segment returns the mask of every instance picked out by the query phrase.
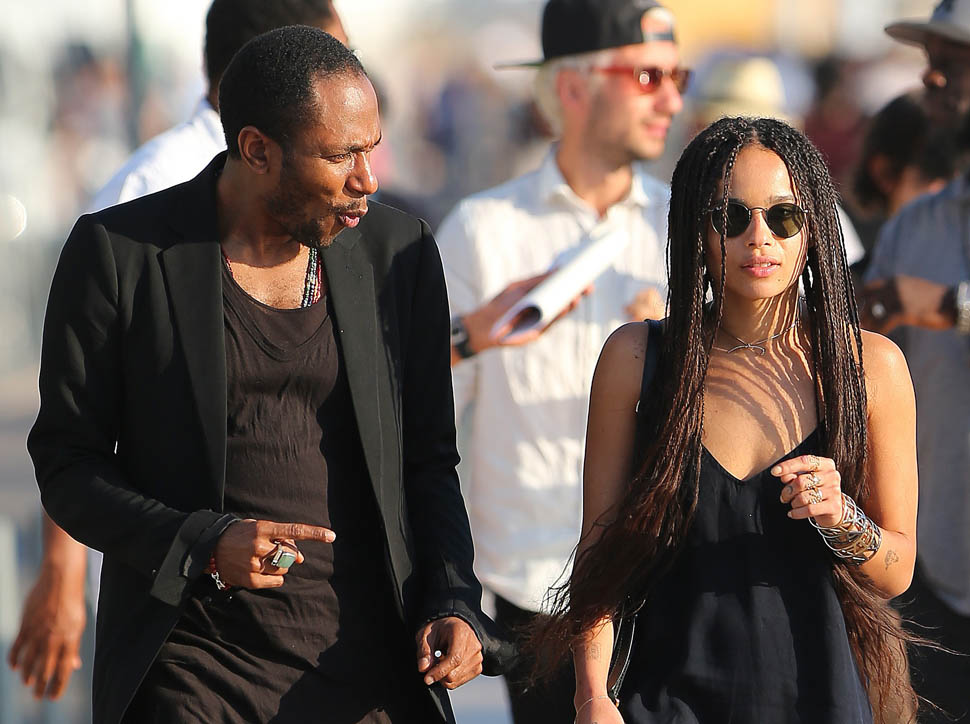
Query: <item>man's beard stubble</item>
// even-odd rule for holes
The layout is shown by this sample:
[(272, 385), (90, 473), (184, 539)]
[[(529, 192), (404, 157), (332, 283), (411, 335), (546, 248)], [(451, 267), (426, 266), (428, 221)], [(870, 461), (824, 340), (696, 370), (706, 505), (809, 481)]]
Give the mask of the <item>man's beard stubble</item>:
[(331, 245), (337, 234), (329, 232), (326, 222), (330, 220), (334, 223), (338, 214), (362, 211), (363, 202), (356, 202), (339, 206), (328, 204), (327, 209), (323, 216), (307, 216), (306, 210), (314, 199), (300, 187), (288, 165), (284, 159), (277, 188), (265, 200), (267, 211), (295, 241), (309, 248), (324, 249)]

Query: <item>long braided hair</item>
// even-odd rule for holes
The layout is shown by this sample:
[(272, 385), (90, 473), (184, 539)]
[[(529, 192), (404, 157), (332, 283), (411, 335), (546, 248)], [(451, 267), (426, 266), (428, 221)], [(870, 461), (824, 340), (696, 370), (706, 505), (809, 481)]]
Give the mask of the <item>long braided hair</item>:
[[(800, 205), (807, 211), (807, 264), (802, 276), (815, 375), (821, 451), (834, 460), (842, 475), (842, 489), (864, 506), (870, 494), (866, 480), (867, 442), (867, 406), (862, 364), (862, 337), (836, 209), (837, 195), (821, 154), (802, 133), (774, 119), (724, 118), (705, 129), (687, 146), (674, 171), (669, 216), (668, 257), (669, 272), (668, 317), (650, 399), (656, 401), (646, 413), (646, 449), (635, 451), (635, 459), (642, 462), (617, 505), (590, 529), (596, 540), (577, 555), (570, 579), (551, 593), (552, 615), (533, 631), (532, 642), (541, 662), (561, 661), (603, 619), (616, 616), (631, 600), (640, 601), (673, 560), (691, 524), (698, 498), (704, 412), (704, 388), (713, 336), (709, 330), (721, 322), (722, 300), (712, 287), (711, 275), (719, 272), (723, 289), (725, 274), (725, 236), (721, 236), (721, 270), (706, 270), (704, 250), (709, 208), (727, 200), (734, 163), (741, 148), (757, 144), (776, 153), (786, 165)], [(867, 690), (878, 724), (916, 711), (916, 697), (910, 684), (906, 663), (906, 642), (912, 638), (902, 630), (898, 618), (863, 573), (833, 558), (832, 575), (862, 682)], [(713, 198), (723, 178), (722, 198)], [(712, 293), (714, 305), (704, 303)]]

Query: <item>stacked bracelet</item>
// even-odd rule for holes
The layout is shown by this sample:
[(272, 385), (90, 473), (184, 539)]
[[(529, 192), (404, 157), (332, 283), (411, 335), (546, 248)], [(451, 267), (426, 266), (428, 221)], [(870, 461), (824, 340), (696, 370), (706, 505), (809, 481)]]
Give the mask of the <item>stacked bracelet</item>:
[(810, 522), (820, 534), (827, 547), (838, 557), (853, 565), (860, 565), (870, 560), (880, 548), (882, 540), (882, 531), (861, 509), (852, 498), (842, 493), (842, 516), (837, 526), (825, 527), (820, 525), (811, 517)]

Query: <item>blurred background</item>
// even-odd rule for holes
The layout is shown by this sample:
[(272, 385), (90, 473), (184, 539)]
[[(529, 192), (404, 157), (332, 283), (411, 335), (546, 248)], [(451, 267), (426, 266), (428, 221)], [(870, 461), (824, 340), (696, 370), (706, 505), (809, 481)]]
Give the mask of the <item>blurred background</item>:
[[(201, 47), (208, 0), (45, 0), (41, 3), (2, 0), (4, 21), (0, 26), (0, 558), (7, 571), (0, 579), (0, 651), (4, 656), (17, 630), (22, 599), (33, 580), (40, 545), (38, 497), (24, 440), (37, 408), (36, 380), (41, 326), (51, 273), (61, 246), (78, 214), (138, 144), (189, 116), (204, 91)], [(385, 137), (375, 163), (385, 199), (436, 224), (458, 199), (536, 166), (550, 140), (531, 102), (532, 70), (493, 70), (495, 63), (541, 57), (538, 31), (542, 0), (334, 0), (352, 43), (380, 89)], [(799, 123), (825, 153), (864, 246), (871, 245), (880, 220), (866, 216), (850, 194), (850, 179), (869, 118), (895, 95), (919, 87), (925, 60), (921, 51), (889, 40), (882, 28), (894, 18), (928, 18), (934, 2), (922, 0), (666, 0), (676, 16), (684, 63), (697, 71), (684, 109), (653, 172), (666, 179), (689, 136), (709, 120), (711, 99), (727, 90), (745, 96), (746, 104)], [(90, 635), (84, 647), (84, 667), (61, 702), (37, 704), (3, 664), (0, 676), (0, 722), (89, 722)], [(480, 679), (456, 694), (460, 723), (508, 722), (501, 683)]]

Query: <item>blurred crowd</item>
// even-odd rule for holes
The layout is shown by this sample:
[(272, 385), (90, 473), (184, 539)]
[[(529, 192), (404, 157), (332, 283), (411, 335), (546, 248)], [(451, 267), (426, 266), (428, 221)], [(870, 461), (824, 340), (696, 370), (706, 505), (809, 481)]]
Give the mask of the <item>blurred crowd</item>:
[[(824, 154), (842, 197), (841, 215), (848, 256), (861, 284), (882, 225), (915, 197), (942, 189), (963, 166), (959, 130), (946, 127), (926, 109), (924, 86), (933, 87), (923, 50), (888, 39), (882, 27), (899, 17), (929, 17), (933, 0), (792, 2), (783, 0), (751, 0), (729, 4), (683, 0), (666, 3), (677, 17), (683, 62), (694, 70), (683, 111), (674, 118), (664, 154), (650, 164), (651, 173), (666, 181), (686, 143), (702, 128), (725, 114), (779, 117), (804, 131)], [(61, 23), (47, 10), (19, 9), (27, 26), (41, 22), (30, 13), (45, 13), (58, 32), (46, 32), (40, 54), (9, 28), (0, 31), (0, 121), (7, 143), (0, 160), (0, 245), (11, 262), (0, 268), (0, 376), (37, 363), (44, 301), (54, 260), (71, 226), (134, 148), (188, 117), (203, 92), (199, 35), (208, 1), (189, 2), (181, 36), (134, 0), (95, 3), (113, 21), (94, 33), (88, 23)], [(356, 3), (336, 1), (351, 43), (372, 75), (380, 100), (385, 139), (374, 154), (374, 171), (381, 184), (378, 199), (424, 218), (434, 230), (461, 199), (539, 166), (554, 135), (533, 101), (533, 71), (495, 68), (497, 64), (537, 56), (540, 0), (470, 3), (462, 0)], [(738, 16), (758, 18), (751, 24), (738, 23)]]
[[(0, 345), (0, 372), (15, 369), (36, 359), (40, 313), (53, 256), (77, 216), (133, 148), (190, 114), (202, 88), (199, 35), (206, 2), (183, 0), (179, 24), (145, 2), (95, 2), (87, 14), (104, 20), (96, 31), (65, 4), (17, 10), (22, 29), (38, 28), (36, 44), (26, 43), (15, 21), (0, 32), (0, 118), (8, 145), (0, 160), (0, 192), (26, 208), (26, 228), (12, 247), (28, 274), (2, 272), (0, 326), (9, 331)], [(405, 3), (337, 3), (353, 43), (379, 86), (387, 131), (376, 169), (386, 198), (426, 218), (433, 229), (458, 199), (509, 178), (535, 165), (551, 139), (531, 100), (532, 72), (494, 69), (496, 64), (536, 55), (539, 2), (463, 3), (425, 0)], [(706, 121), (725, 111), (746, 109), (798, 121), (827, 157), (864, 246), (870, 246), (884, 213), (870, 196), (856, 194), (852, 181), (870, 119), (891, 99), (920, 85), (921, 53), (890, 42), (880, 28), (893, 17), (927, 14), (931, 2), (850, 3), (831, 0), (803, 18), (797, 2), (733, 2), (729, 11), (714, 3), (670, 3), (680, 19), (685, 61), (697, 71), (686, 97), (688, 111), (677, 118), (664, 156), (652, 171), (662, 178), (668, 175), (686, 140)], [(5, 244), (16, 234), (18, 212), (3, 205)], [(759, 35), (736, 23), (746, 7), (759, 15)], [(787, 16), (804, 26), (805, 33), (793, 41)]]

